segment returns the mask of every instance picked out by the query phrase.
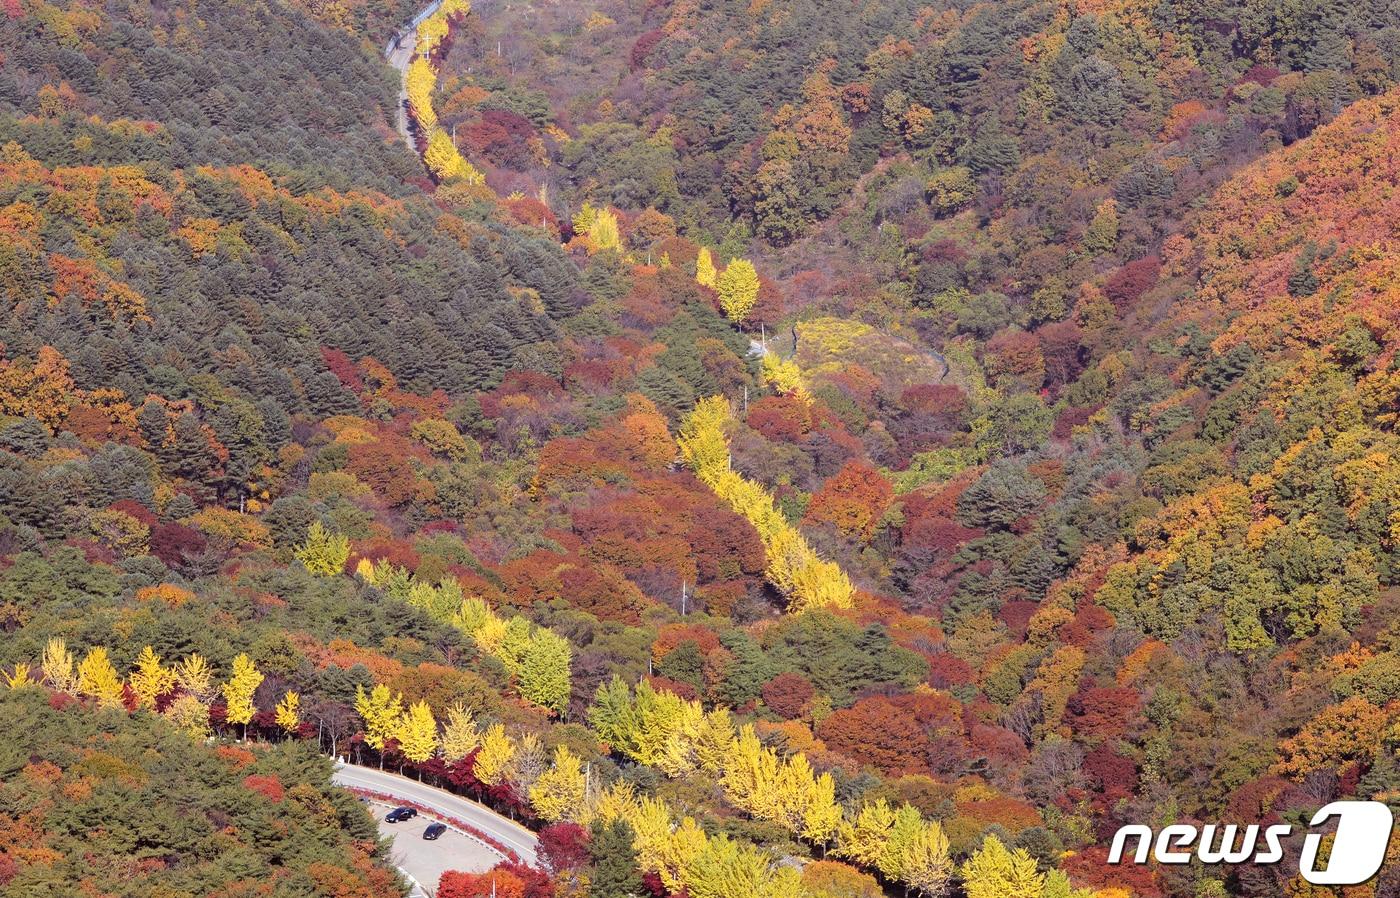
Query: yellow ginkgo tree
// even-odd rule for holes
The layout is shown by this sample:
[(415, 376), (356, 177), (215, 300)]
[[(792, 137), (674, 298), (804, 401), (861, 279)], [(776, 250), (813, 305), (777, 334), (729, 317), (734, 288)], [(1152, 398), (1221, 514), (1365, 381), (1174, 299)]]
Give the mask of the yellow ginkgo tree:
[(982, 845), (960, 868), (968, 898), (1042, 898), (1045, 886), (1045, 875), (1039, 872), (1034, 858), (1021, 848), (1011, 850), (995, 835), (988, 834)]
[(338, 575), (343, 572), (350, 553), (349, 540), (342, 534), (328, 531), (318, 519), (312, 523), (308, 529), (306, 542), (296, 549), (295, 556), (309, 572), (316, 576), (325, 577)]
[(138, 658), (135, 668), (129, 678), (129, 684), (136, 698), (138, 707), (152, 710), (156, 708), (157, 700), (174, 689), (178, 683), (176, 669), (165, 667), (150, 645), (146, 645)]
[(118, 707), (122, 706), (123, 684), (110, 660), (106, 648), (94, 646), (78, 665), (76, 687), (78, 694), (95, 700), (100, 707)]
[(481, 746), (475, 758), (474, 771), (476, 778), (486, 785), (495, 785), (505, 780), (516, 753), (516, 745), (506, 732), (501, 724), (495, 724), (486, 731), (482, 738)]
[(357, 686), (354, 707), (364, 723), (365, 743), (381, 754), (382, 767), (382, 754), (389, 739), (397, 737), (399, 720), (403, 713), (403, 699), (401, 694), (393, 693), (385, 684), (377, 684), (367, 693), (362, 686)]
[(255, 713), (253, 698), (264, 677), (246, 653), (241, 653), (234, 659), (230, 679), (223, 685), (222, 690), (226, 705), (226, 721), (242, 725), (244, 738), (246, 739), (247, 725), (252, 719)]
[(203, 702), (207, 703), (213, 695), (213, 671), (206, 659), (198, 653), (192, 653), (175, 666), (176, 683), (183, 693), (190, 695)]
[(289, 690), (284, 695), (282, 699), (274, 708), (276, 724), (285, 732), (291, 734), (296, 732), (301, 723), (300, 714), (300, 697), (297, 692)]
[(426, 702), (418, 701), (409, 706), (398, 722), (396, 736), (400, 750), (406, 758), (416, 763), (422, 763), (432, 757), (438, 750), (437, 724), (431, 710)]
[(706, 247), (701, 247), (698, 253), (696, 261), (696, 281), (700, 284), (707, 287), (715, 287), (718, 273), (710, 250)]
[(748, 260), (740, 258), (732, 260), (715, 280), (714, 286), (718, 293), (721, 306), (726, 316), (737, 323), (742, 323), (752, 312), (756, 305), (760, 287), (759, 277), (753, 264)]
[(440, 740), (443, 758), (448, 762), (460, 761), (481, 745), (481, 735), (471, 710), (459, 703), (449, 707)]
[(589, 252), (594, 253), (606, 250), (621, 251), (622, 245), (619, 221), (616, 214), (607, 208), (594, 207), (586, 202), (571, 220), (575, 234), (586, 239)]
[(36, 684), (31, 675), (32, 671), (31, 665), (26, 662), (17, 662), (10, 672), (2, 674), (7, 687), (12, 690), (20, 689)]
[(74, 668), (74, 658), (62, 637), (53, 637), (48, 640), (41, 659), (40, 668), (44, 678), (52, 689), (58, 692), (72, 694), (76, 691), (77, 679)]
[(529, 798), (537, 814), (549, 822), (556, 822), (576, 819), (581, 810), (585, 793), (586, 780), (580, 759), (564, 745), (555, 749), (552, 765), (538, 778), (529, 791)]

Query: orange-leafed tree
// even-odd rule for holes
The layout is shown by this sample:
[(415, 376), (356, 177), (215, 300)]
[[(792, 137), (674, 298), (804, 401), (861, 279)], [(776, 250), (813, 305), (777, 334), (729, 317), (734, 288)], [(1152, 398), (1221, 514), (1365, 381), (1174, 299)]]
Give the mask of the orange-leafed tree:
[(69, 373), (69, 363), (57, 350), (49, 346), (40, 347), (34, 362), (0, 359), (0, 415), (36, 418), (55, 430), (66, 418), (72, 402), (74, 383)]
[(872, 537), (879, 522), (893, 500), (893, 487), (879, 472), (863, 461), (850, 460), (813, 496), (806, 515), (808, 522), (830, 524), (847, 537), (867, 541)]
[(497, 898), (551, 898), (554, 891), (546, 874), (524, 864), (504, 862), (484, 873), (468, 873), (457, 871), (446, 871), (440, 878), (437, 892), (438, 898), (489, 898), (493, 895)]

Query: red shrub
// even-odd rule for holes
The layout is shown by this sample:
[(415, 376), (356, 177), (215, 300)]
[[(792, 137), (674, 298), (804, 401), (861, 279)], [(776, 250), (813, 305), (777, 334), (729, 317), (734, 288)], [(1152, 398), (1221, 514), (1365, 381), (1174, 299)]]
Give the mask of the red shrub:
[(515, 113), (497, 109), (488, 109), (482, 115), (482, 119), (465, 129), (463, 142), (466, 146), (468, 156), (475, 158), (484, 157), (496, 165), (519, 171), (529, 170), (536, 162), (529, 140), (537, 134), (529, 120)]
[(961, 418), (967, 409), (967, 397), (963, 390), (955, 386), (931, 384), (918, 384), (904, 389), (900, 396), (899, 405), (910, 412), (931, 415), (942, 418), (949, 425), (955, 425)]
[(557, 872), (568, 869), (575, 869), (589, 863), (589, 832), (578, 824), (565, 822), (546, 826), (538, 832), (539, 854), (553, 871)]
[(1051, 434), (1052, 438), (1058, 440), (1067, 440), (1071, 437), (1074, 427), (1085, 425), (1096, 410), (1094, 407), (1084, 406), (1066, 406), (1056, 419)]
[(1095, 749), (1086, 756), (1083, 765), (1085, 771), (1091, 778), (1098, 790), (1103, 793), (1103, 801), (1106, 806), (1131, 795), (1138, 782), (1138, 768), (1135, 762), (1118, 754), (1110, 748), (1107, 743)]
[(766, 556), (763, 544), (754, 526), (739, 515), (717, 505), (706, 505), (695, 509), (694, 523), (684, 535), (692, 548), (701, 583), (717, 580), (727, 580), (742, 575), (756, 575), (762, 572), (766, 564)]
[(407, 505), (413, 499), (417, 491), (417, 481), (400, 440), (390, 439), (376, 442), (352, 445), (348, 451), (347, 470), (372, 488), (378, 496), (391, 506)]
[(365, 385), (358, 372), (354, 363), (347, 354), (339, 350), (327, 347), (322, 347), (321, 352), (323, 360), (328, 370), (348, 389), (358, 394), (364, 391)]
[(936, 241), (926, 246), (921, 252), (921, 260), (926, 264), (951, 263), (959, 266), (968, 261), (968, 254), (959, 245), (956, 241), (944, 238)]
[(110, 509), (120, 511), (137, 520), (148, 527), (155, 527), (158, 523), (157, 516), (144, 506), (134, 500), (123, 499), (111, 504)]
[(1003, 329), (986, 343), (984, 349), (984, 364), (990, 376), (997, 377), (1025, 378), (1030, 386), (1039, 387), (1044, 375), (1045, 364), (1040, 341), (1032, 334), (1016, 329)]
[(851, 708), (836, 711), (820, 723), (817, 730), (818, 734), (832, 749), (852, 757), (860, 757), (888, 774), (927, 772), (919, 751), (922, 734), (907, 714), (882, 697), (860, 701)]
[(793, 719), (801, 716), (807, 703), (815, 694), (814, 687), (808, 679), (799, 673), (787, 672), (778, 675), (763, 685), (762, 692), (764, 703), (777, 714), (786, 719)]
[(1056, 388), (1072, 382), (1083, 369), (1085, 357), (1083, 342), (1083, 332), (1075, 322), (1069, 320), (1042, 325), (1035, 333), (1040, 342), (1047, 386)]
[(689, 700), (695, 700), (699, 698), (696, 688), (690, 683), (677, 681), (661, 675), (653, 674), (646, 678), (650, 686), (657, 691), (665, 691), (670, 692), (681, 698)]
[(946, 689), (972, 683), (975, 679), (975, 673), (970, 665), (954, 655), (944, 652), (928, 658), (929, 670), (928, 683), (935, 688)]
[(243, 785), (247, 788), (270, 799), (275, 802), (279, 802), (283, 800), (285, 793), (285, 789), (279, 778), (274, 775), (252, 774), (244, 778)]
[(553, 886), (547, 874), (522, 863), (502, 862), (488, 872), (478, 874), (449, 871), (443, 873), (438, 885), (437, 898), (490, 898), (493, 894), (498, 898), (553, 898), (554, 892)]
[[(880, 696), (863, 699), (850, 708), (834, 712), (818, 725), (818, 734), (832, 749), (869, 764), (890, 775), (930, 772), (930, 761), (939, 766), (960, 760), (964, 748), (955, 702), (944, 696), (922, 696), (906, 695), (892, 699)], [(938, 732), (937, 738), (929, 739), (933, 730)]]
[(1136, 303), (1138, 299), (1156, 284), (1160, 271), (1160, 259), (1153, 255), (1126, 264), (1110, 275), (1104, 285), (1104, 292), (1121, 312)]
[(791, 396), (763, 397), (751, 405), (747, 420), (748, 425), (770, 440), (790, 442), (802, 442), (812, 427), (811, 409), (801, 399)]
[(1128, 889), (1132, 895), (1142, 898), (1157, 898), (1163, 894), (1156, 880), (1155, 867), (1126, 863), (1114, 865), (1107, 864), (1108, 845), (1091, 845), (1077, 852), (1071, 852), (1061, 866), (1072, 878), (1075, 884), (1092, 888), (1103, 888), (1116, 887)]
[(664, 38), (666, 34), (658, 28), (641, 34), (634, 43), (629, 53), (629, 71), (635, 71), (645, 68), (647, 59), (651, 53)]
[(1039, 603), (1030, 601), (1009, 601), (1004, 603), (998, 615), (1018, 641), (1025, 638), (1030, 620), (1040, 608)]
[(867, 541), (872, 537), (883, 515), (893, 500), (893, 488), (881, 474), (865, 462), (852, 460), (845, 463), (840, 470), (826, 481), (810, 502), (806, 517), (807, 521), (831, 524), (844, 536)]
[(1139, 697), (1133, 689), (1117, 687), (1091, 687), (1082, 690), (1070, 699), (1068, 707), (1075, 732), (1091, 741), (1107, 740), (1118, 736), (1127, 728), (1129, 715), (1136, 709)]
[(171, 568), (185, 563), (186, 558), (200, 554), (206, 548), (206, 541), (203, 535), (198, 531), (177, 523), (169, 523), (153, 528), (149, 540), (151, 554)]
[(409, 571), (415, 571), (421, 562), (421, 557), (406, 540), (382, 538), (354, 542), (348, 564), (352, 571), (360, 559), (367, 559), (375, 563), (385, 561)]

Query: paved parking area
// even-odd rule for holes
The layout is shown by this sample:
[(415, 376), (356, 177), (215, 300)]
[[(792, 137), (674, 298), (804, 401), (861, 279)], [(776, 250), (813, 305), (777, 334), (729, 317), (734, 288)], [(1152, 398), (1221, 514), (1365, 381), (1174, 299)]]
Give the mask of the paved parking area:
[(386, 823), (383, 818), (394, 806), (372, 801), (369, 808), (378, 822), (381, 834), (393, 839), (392, 857), (395, 864), (417, 880), (427, 894), (433, 896), (442, 873), (448, 870), (458, 870), (466, 872), (484, 872), (502, 860), (501, 856), (483, 843), (450, 827), (438, 840), (428, 841), (422, 838), (423, 832), (436, 818), (423, 813), (403, 823)]

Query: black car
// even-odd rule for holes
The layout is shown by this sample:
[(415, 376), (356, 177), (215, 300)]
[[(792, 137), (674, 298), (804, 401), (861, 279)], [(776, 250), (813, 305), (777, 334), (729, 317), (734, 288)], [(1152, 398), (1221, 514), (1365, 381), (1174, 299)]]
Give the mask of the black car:
[(439, 822), (435, 822), (427, 826), (423, 834), (423, 839), (431, 841), (437, 839), (446, 832), (447, 828), (445, 824)]
[(409, 807), (398, 807), (388, 813), (385, 818), (385, 822), (396, 823), (405, 821), (417, 816), (416, 809)]

